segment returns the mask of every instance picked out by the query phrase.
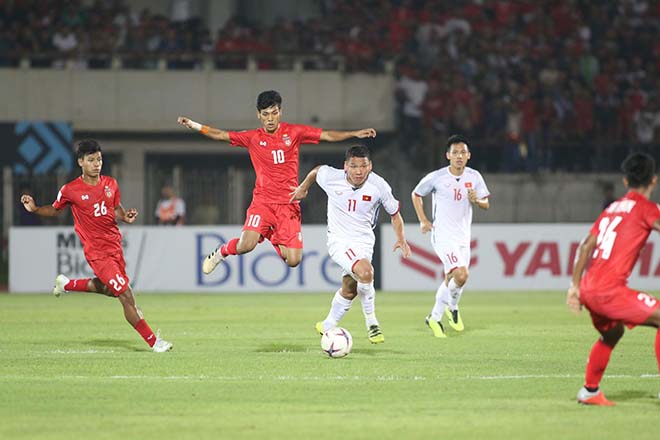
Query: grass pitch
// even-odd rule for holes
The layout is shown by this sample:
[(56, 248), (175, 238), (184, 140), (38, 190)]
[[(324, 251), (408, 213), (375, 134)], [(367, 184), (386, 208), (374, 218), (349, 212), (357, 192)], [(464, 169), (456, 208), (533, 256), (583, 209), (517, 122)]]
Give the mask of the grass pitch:
[(326, 315), (332, 294), (139, 295), (137, 299), (153, 329), (162, 328), (164, 337), (175, 344), (173, 352), (154, 355), (124, 320), (117, 300), (90, 294), (72, 294), (59, 299), (42, 295), (0, 295), (0, 438), (103, 439), (107, 438), (142, 439), (258, 438), (263, 439), (411, 439), (415, 438), (490, 439), (657, 439), (660, 382), (653, 350), (654, 332), (646, 327), (628, 332), (614, 352), (602, 386), (608, 397), (619, 404), (611, 409), (577, 406), (575, 396), (582, 383), (585, 360), (596, 335), (586, 314), (576, 318), (563, 305), (564, 292), (508, 293), (480, 293), (467, 290), (461, 304), (466, 330), (460, 334), (448, 329), (449, 339), (435, 339), (423, 322), (433, 303), (433, 293), (377, 293), (377, 310), (387, 342), (375, 346), (368, 343), (359, 302), (354, 305), (342, 324), (354, 334), (354, 352), (343, 360), (324, 357), (312, 325)]

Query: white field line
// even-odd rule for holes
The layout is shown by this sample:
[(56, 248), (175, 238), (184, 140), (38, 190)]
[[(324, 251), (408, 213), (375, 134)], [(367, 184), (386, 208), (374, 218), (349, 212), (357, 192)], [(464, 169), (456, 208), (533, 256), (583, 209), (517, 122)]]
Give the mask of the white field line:
[[(137, 375), (92, 376), (78, 375), (51, 377), (44, 377), (13, 375), (0, 375), (0, 381), (21, 380), (47, 380), (100, 381), (104, 380), (117, 381), (151, 380), (172, 381), (199, 381), (222, 382), (260, 381), (269, 380), (288, 382), (368, 381), (385, 382), (393, 382), (461, 380), (508, 381), (539, 379), (583, 379), (583, 374), (573, 374), (545, 375), (539, 374), (537, 375), (508, 375), (476, 376), (345, 376), (227, 376), (192, 375), (171, 376)], [(617, 375), (605, 375), (605, 379), (655, 379), (660, 378), (660, 374), (652, 374), (630, 375), (621, 374)]]

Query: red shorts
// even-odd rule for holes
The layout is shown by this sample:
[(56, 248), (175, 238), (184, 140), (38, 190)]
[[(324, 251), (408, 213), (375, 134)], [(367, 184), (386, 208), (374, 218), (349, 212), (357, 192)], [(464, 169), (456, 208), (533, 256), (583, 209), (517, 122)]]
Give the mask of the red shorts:
[(303, 245), (301, 229), (301, 210), (299, 204), (270, 204), (255, 202), (253, 201), (249, 207), (246, 214), (246, 219), (243, 230), (249, 230), (258, 232), (261, 236), (271, 241), (273, 245), (283, 245), (290, 248), (302, 249)]
[(129, 279), (126, 273), (125, 266), (125, 262), (122, 252), (117, 255), (111, 255), (104, 258), (91, 261), (88, 262), (95, 274), (106, 287), (116, 296), (120, 295), (129, 287)]
[(595, 328), (600, 331), (607, 331), (622, 322), (630, 328), (645, 322), (653, 312), (660, 307), (660, 302), (657, 298), (642, 292), (636, 291), (624, 285), (611, 287), (604, 290), (589, 290), (580, 292), (580, 299), (582, 303), (590, 312), (592, 321)]

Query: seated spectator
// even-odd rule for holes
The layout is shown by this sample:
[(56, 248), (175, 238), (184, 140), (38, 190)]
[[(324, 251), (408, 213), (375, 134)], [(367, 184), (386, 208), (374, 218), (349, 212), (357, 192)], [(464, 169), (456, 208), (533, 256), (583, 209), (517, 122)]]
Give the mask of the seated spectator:
[(173, 187), (167, 184), (162, 187), (161, 192), (162, 197), (157, 206), (155, 212), (158, 225), (181, 225), (185, 224), (186, 208), (185, 202), (180, 198), (175, 195)]

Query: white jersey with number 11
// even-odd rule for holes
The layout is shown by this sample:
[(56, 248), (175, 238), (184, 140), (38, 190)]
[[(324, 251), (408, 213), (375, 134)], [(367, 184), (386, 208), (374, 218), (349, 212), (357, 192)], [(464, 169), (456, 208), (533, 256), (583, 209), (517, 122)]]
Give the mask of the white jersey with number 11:
[(347, 181), (345, 171), (325, 165), (319, 168), (316, 179), (317, 183), (326, 193), (328, 197), (328, 244), (339, 241), (349, 241), (373, 247), (375, 243), (375, 236), (373, 230), (376, 224), (379, 207), (382, 205), (387, 213), (392, 216), (399, 212), (400, 204), (394, 197), (390, 186), (383, 178), (372, 172), (369, 175), (365, 183), (360, 188), (355, 188)]

